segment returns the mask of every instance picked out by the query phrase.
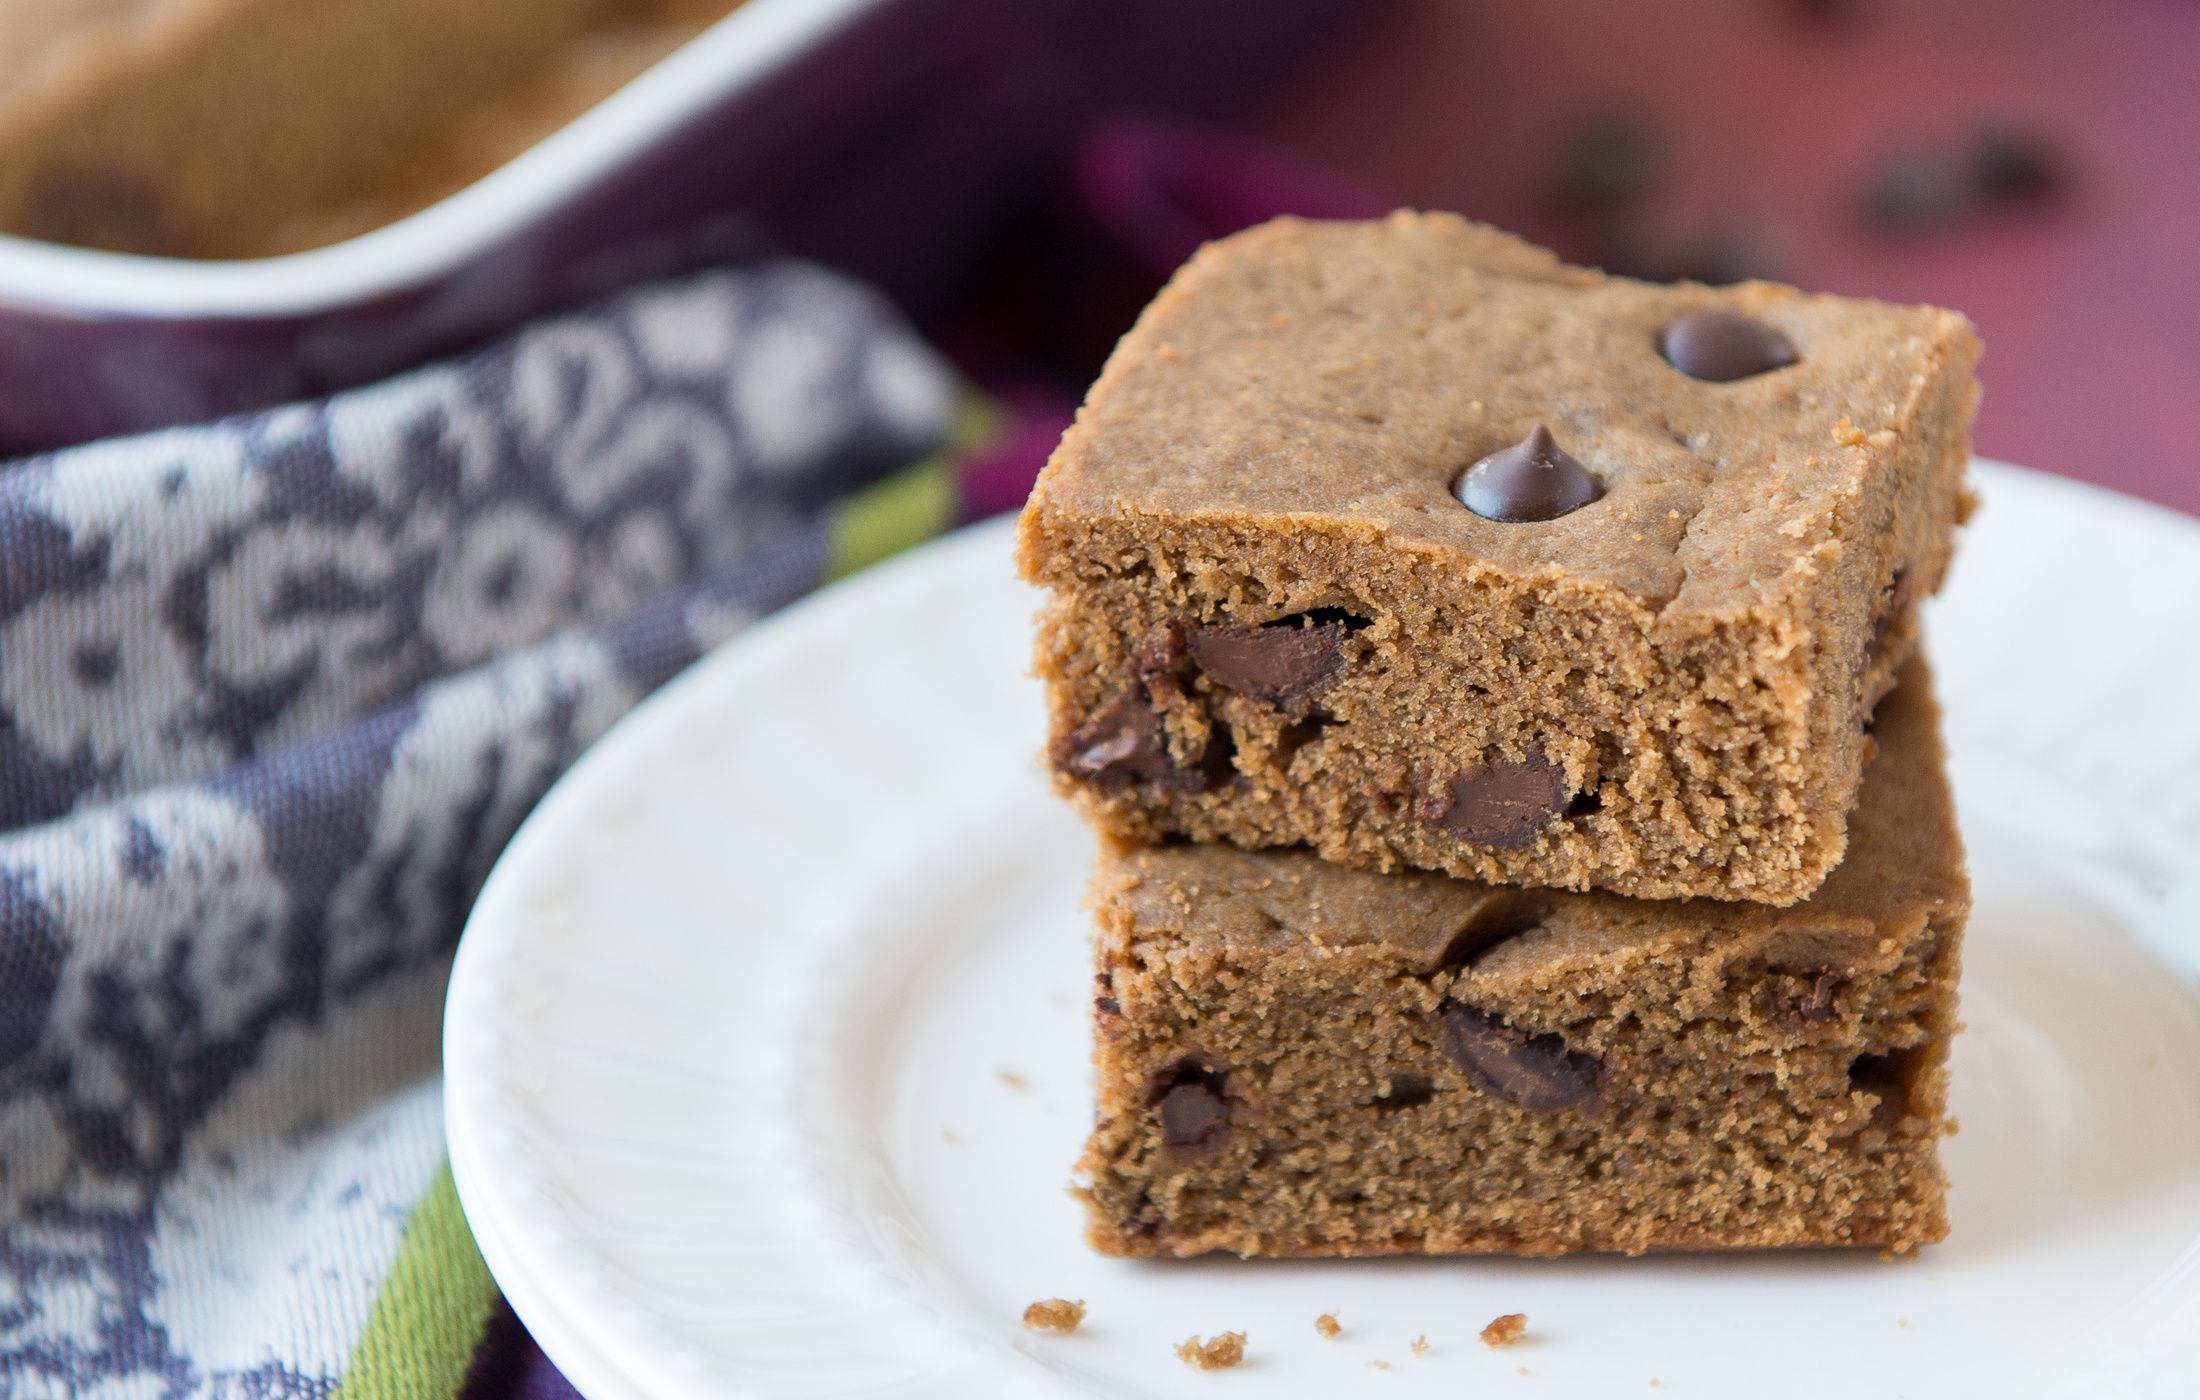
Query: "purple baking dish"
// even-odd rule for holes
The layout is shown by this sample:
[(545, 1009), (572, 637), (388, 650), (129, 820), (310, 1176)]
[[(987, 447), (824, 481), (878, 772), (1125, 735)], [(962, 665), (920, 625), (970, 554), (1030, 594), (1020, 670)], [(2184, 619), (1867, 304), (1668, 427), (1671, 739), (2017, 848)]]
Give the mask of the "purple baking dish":
[(1099, 111), (1210, 112), (1234, 104), (1322, 28), (1320, 0), (1270, 3), (1252, 26), (1234, 8), (1158, 0), (751, 0), (608, 99), (493, 173), (417, 214), (327, 248), (257, 261), (215, 262), (117, 255), (0, 236), (0, 450), (27, 450), (221, 415), (369, 380), (610, 284), (764, 247), (788, 249), (858, 272), (919, 312), (956, 280), (994, 222)]

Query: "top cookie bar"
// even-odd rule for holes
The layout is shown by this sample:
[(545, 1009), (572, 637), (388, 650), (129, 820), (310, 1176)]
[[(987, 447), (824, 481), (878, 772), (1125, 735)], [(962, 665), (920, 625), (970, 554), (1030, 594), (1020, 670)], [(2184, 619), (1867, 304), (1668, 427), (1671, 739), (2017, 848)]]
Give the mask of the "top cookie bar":
[(1050, 693), (1053, 768), (1098, 825), (1117, 837), (1311, 845), (1329, 859), (1386, 870), (1403, 864), (1506, 883), (1791, 903), (1809, 895), (1841, 858), (1875, 703), (1914, 644), (1916, 602), (1940, 586), (1962, 512), (1978, 343), (1962, 316), (1752, 283), (1730, 288), (1649, 285), (1570, 266), (1520, 240), (1449, 215), (1401, 213), (1373, 223), (1274, 222), (1203, 249), (1151, 305), (1112, 357), (1036, 487), (1019, 527), (1022, 571), (1051, 592), (1040, 621), (1038, 669)]

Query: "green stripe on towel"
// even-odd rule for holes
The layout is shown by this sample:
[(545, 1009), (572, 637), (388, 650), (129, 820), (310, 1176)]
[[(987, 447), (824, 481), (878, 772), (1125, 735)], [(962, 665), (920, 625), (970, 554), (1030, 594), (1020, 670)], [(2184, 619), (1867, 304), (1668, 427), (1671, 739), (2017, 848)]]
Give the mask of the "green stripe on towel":
[(403, 1230), (394, 1262), (380, 1289), (335, 1400), (452, 1400), (464, 1384), (499, 1294), (464, 1219), (447, 1161)]
[(959, 504), (958, 469), (961, 463), (999, 439), (1005, 425), (1001, 414), (984, 400), (972, 396), (958, 410), (947, 440), (938, 452), (908, 468), (849, 497), (836, 506), (830, 518), (827, 580), (839, 579), (947, 531), (954, 525)]

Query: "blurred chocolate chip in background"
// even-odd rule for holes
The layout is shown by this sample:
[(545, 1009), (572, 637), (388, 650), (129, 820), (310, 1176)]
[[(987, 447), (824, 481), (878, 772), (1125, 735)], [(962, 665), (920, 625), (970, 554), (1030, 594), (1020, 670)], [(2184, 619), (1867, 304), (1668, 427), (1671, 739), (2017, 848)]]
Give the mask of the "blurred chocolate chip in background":
[(1952, 225), (1969, 216), (1975, 205), (1975, 188), (1964, 162), (1947, 151), (1925, 148), (1907, 150), (1884, 157), (1872, 172), (1864, 196), (1865, 213), (1871, 225), (1883, 232), (1902, 234), (1926, 232)]
[(1986, 123), (1974, 133), (1969, 159), (1970, 175), (1980, 199), (1988, 204), (2013, 205), (2053, 201), (2066, 193), (2072, 182), (2072, 160), (2064, 146), (2042, 131), (1999, 123)]
[(1618, 105), (1589, 111), (1562, 128), (1552, 147), (1540, 190), (1550, 210), (1568, 219), (1572, 228), (1555, 233), (1553, 242), (1571, 257), (1617, 275), (1658, 282), (1693, 281), (1719, 285), (1778, 275), (1780, 261), (1771, 240), (1757, 223), (1738, 217), (1717, 218), (1695, 228), (1680, 229), (1654, 211), (1670, 170), (1668, 135), (1643, 112)]
[(1982, 122), (1964, 144), (1918, 144), (1884, 156), (1867, 180), (1863, 200), (1866, 220), (1880, 232), (1902, 235), (1938, 232), (1994, 212), (2047, 205), (2061, 199), (2072, 186), (2074, 162), (2065, 145), (2040, 130), (2002, 122)]
[(1779, 276), (1782, 260), (1774, 240), (1762, 226), (1744, 219), (1721, 220), (1692, 230), (1677, 231), (1634, 221), (1617, 221), (1600, 230), (1592, 246), (1591, 261), (1608, 273), (1657, 282), (1693, 281), (1713, 285), (1727, 285), (1751, 279), (1771, 279)]
[(1663, 140), (1648, 119), (1638, 112), (1608, 108), (1583, 117), (1566, 127), (1555, 141), (1544, 178), (1544, 195), (1552, 209), (1569, 214), (1604, 214), (1628, 207), (1643, 200), (1665, 175), (1666, 163)]
[(1813, 25), (1830, 27), (1857, 21), (1869, 7), (1863, 0), (1773, 0), (1774, 7), (1786, 18)]

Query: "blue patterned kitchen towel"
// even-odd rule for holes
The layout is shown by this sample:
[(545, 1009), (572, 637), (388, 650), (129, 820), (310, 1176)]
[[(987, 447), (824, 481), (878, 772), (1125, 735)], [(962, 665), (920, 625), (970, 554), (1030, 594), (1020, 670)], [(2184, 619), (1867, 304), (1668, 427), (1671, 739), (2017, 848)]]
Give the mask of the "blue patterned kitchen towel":
[(532, 326), (465, 358), (311, 404), (53, 453), (0, 469), (0, 1396), (328, 1396), (344, 1380), (411, 1219), (443, 1179), (436, 1040), (449, 952), (478, 883), (524, 813), (578, 752), (639, 698), (746, 622), (890, 542), (910, 501), (937, 512), (938, 471), (919, 462), (949, 441), (956, 409), (951, 375), (874, 296), (819, 269), (779, 262), (656, 284)]

